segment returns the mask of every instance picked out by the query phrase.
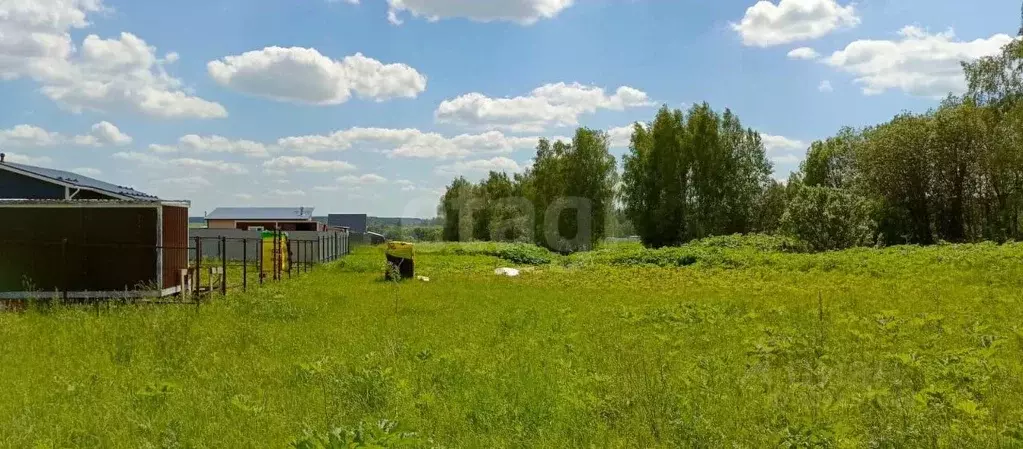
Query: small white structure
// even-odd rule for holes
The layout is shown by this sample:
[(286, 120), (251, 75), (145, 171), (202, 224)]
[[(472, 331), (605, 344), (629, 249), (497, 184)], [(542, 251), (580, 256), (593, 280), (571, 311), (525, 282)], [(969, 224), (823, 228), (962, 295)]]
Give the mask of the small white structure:
[(498, 268), (494, 270), (495, 275), (498, 275), (511, 277), (515, 277), (519, 275), (520, 271), (516, 269), (512, 268), (502, 267), (503, 268)]

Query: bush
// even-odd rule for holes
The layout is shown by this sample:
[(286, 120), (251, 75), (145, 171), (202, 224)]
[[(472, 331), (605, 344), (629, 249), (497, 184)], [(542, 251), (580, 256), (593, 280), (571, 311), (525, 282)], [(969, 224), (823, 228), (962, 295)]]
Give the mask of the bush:
[(813, 250), (820, 251), (842, 249), (870, 244), (875, 231), (876, 225), (871, 217), (872, 208), (869, 202), (865, 199), (845, 190), (826, 187), (803, 186), (796, 189), (782, 220), (782, 230), (788, 235), (806, 242)]

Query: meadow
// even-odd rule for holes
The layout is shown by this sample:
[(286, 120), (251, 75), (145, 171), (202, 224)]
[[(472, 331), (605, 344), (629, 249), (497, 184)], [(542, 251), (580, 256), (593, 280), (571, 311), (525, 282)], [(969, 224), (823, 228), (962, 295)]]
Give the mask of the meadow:
[[(531, 246), (486, 243), (418, 244), (417, 271), (431, 281), (384, 282), (382, 249), (362, 246), (350, 256), (287, 281), (215, 298), (201, 306), (32, 307), (23, 312), (0, 314), (0, 447), (153, 447), (426, 447), (449, 448), (540, 447), (1023, 447), (1023, 244), (908, 246), (809, 254), (796, 242), (770, 237), (721, 237), (663, 250), (646, 250), (634, 244), (615, 244), (565, 257)], [(522, 268), (519, 278), (494, 276), (493, 269), (505, 266)]]

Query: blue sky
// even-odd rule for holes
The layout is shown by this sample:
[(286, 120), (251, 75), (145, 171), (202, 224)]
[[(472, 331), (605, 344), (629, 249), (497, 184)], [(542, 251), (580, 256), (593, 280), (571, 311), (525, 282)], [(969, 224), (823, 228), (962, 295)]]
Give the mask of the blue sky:
[(732, 108), (747, 125), (765, 134), (779, 179), (797, 167), (809, 142), (832, 134), (844, 125), (861, 126), (880, 122), (903, 110), (921, 111), (936, 105), (942, 95), (964, 89), (957, 62), (994, 53), (1019, 29), (1019, 0), (872, 0), (670, 1), (640, 0), (294, 0), (139, 2), (112, 0), (3, 0), (0, 7), (0, 147), (12, 160), (71, 170), (169, 198), (192, 200), (194, 216), (221, 205), (314, 205), (319, 212), (365, 212), (376, 215), (432, 216), (441, 189), (457, 174), (479, 179), (488, 169), (521, 170), (529, 164), (536, 137), (569, 136), (577, 125), (610, 130), (620, 157), (630, 122), (650, 120), (661, 103), (680, 108), (705, 100), (717, 109)]

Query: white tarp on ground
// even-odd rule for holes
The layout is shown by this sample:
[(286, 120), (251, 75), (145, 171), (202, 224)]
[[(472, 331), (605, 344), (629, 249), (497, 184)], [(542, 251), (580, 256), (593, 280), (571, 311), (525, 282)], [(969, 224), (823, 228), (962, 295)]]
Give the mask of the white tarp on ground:
[(503, 267), (502, 268), (498, 268), (494, 270), (495, 275), (499, 275), (513, 277), (517, 276), (521, 273), (518, 269)]

